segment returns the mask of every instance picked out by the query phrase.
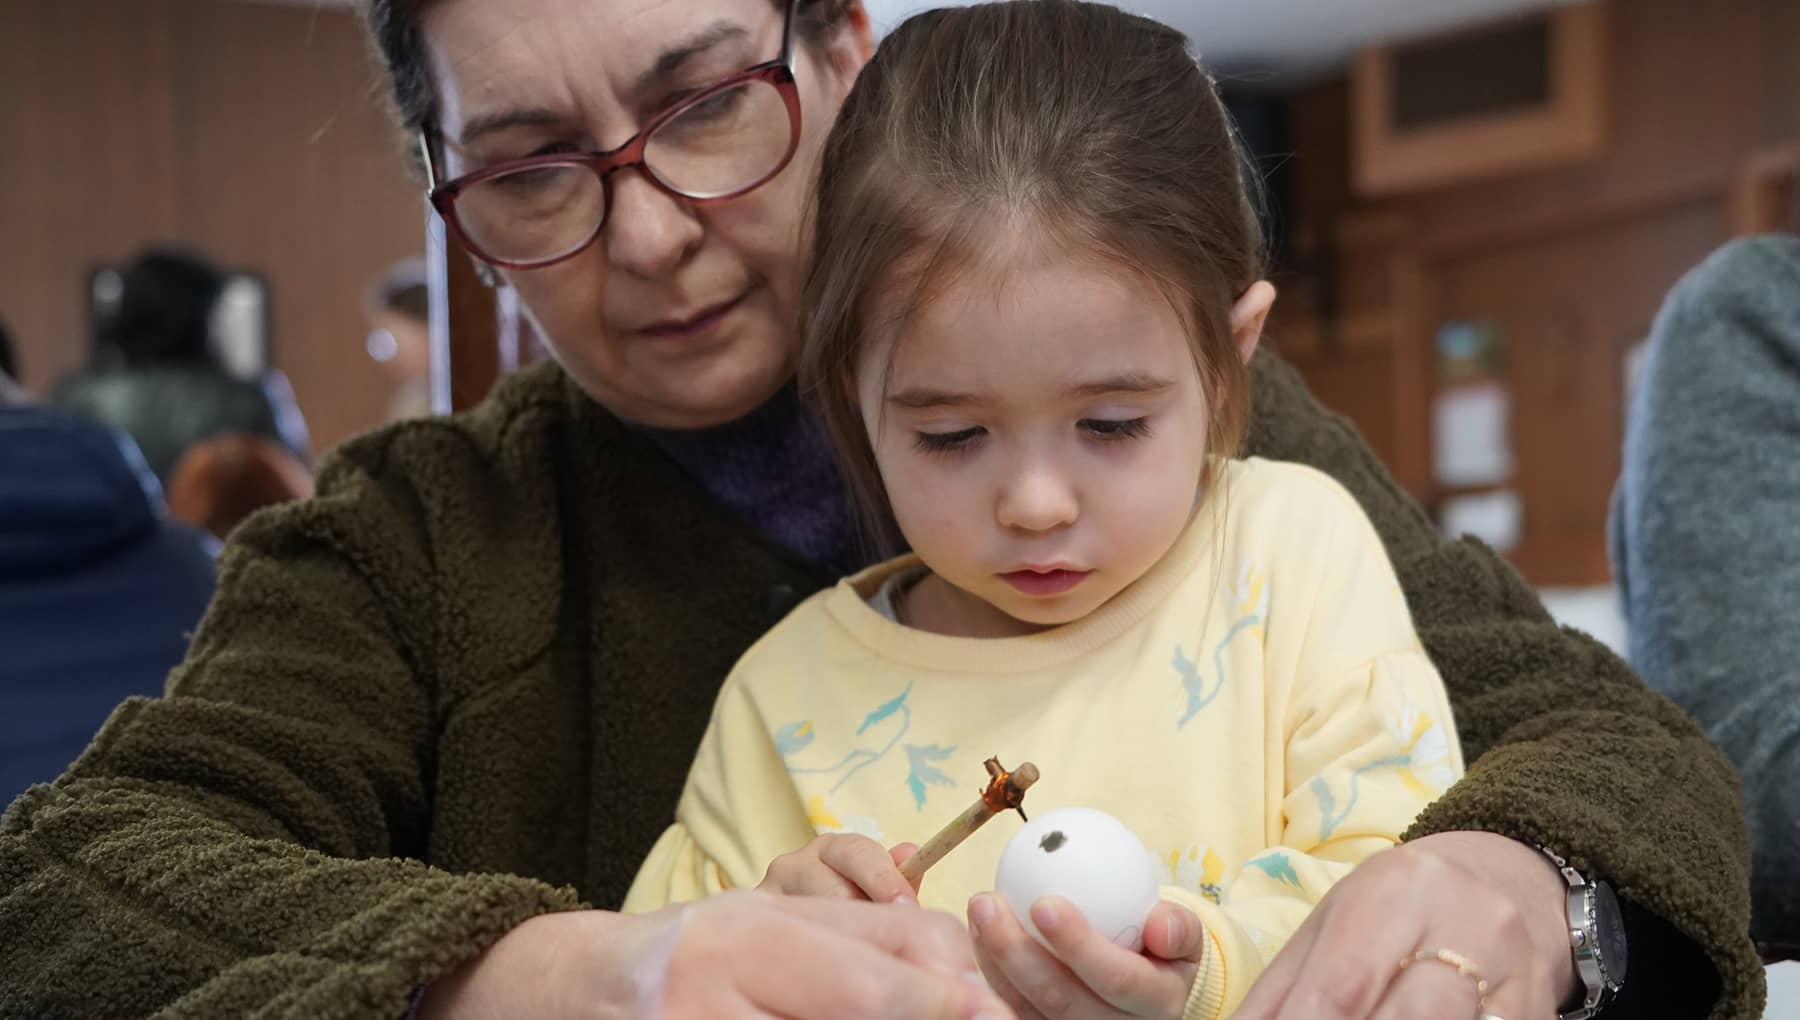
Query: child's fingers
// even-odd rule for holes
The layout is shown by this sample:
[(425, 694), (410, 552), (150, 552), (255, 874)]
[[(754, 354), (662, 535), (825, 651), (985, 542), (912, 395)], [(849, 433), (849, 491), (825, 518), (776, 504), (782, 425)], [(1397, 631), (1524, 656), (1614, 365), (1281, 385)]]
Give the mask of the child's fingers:
[[(1195, 972), (1195, 959), (1172, 962), (1157, 961), (1124, 948), (1096, 932), (1074, 906), (1060, 897), (1046, 897), (1033, 904), (1030, 912), (1033, 923), (1049, 942), (1057, 957), (1094, 996), (1123, 1013), (1136, 1016), (1165, 1016), (1181, 1013)], [(1166, 928), (1169, 917), (1161, 918)], [(1188, 915), (1197, 929), (1197, 920)]]
[(809, 849), (781, 856), (772, 861), (758, 890), (792, 896), (861, 900), (865, 898), (861, 889), (825, 864)]
[(968, 913), (979, 963), (997, 994), (1022, 1017), (1093, 1018), (1118, 1015), (1113, 1009), (1097, 997), (1064, 963), (1037, 941), (1021, 925), (1004, 899), (997, 894), (985, 893), (972, 897)]
[(859, 890), (861, 895), (875, 902), (890, 902), (900, 900), (916, 900), (916, 891), (900, 872), (897, 865), (887, 850), (873, 840), (857, 835), (840, 834), (821, 837), (815, 841), (820, 859), (825, 865)]
[(878, 875), (884, 870), (893, 874), (892, 882), (887, 883), (890, 889), (895, 883), (910, 896), (911, 890), (878, 843), (861, 836), (842, 834), (830, 834), (816, 838), (801, 849), (780, 856), (771, 862), (758, 890), (793, 896), (885, 901), (900, 898), (894, 895), (878, 896), (869, 891), (868, 885), (874, 885), (880, 892), (882, 883), (876, 878), (870, 878), (867, 885), (858, 879), (865, 874)]
[(1159, 902), (1145, 921), (1144, 940), (1145, 950), (1148, 955), (1166, 961), (1200, 963), (1207, 948), (1208, 939), (1203, 924), (1192, 911), (1178, 903), (1165, 900)]
[[(906, 861), (918, 853), (919, 849), (918, 845), (910, 842), (903, 842), (889, 849), (889, 856), (896, 868), (902, 867)], [(919, 891), (924, 875), (920, 875), (917, 879), (910, 882), (915, 893)]]

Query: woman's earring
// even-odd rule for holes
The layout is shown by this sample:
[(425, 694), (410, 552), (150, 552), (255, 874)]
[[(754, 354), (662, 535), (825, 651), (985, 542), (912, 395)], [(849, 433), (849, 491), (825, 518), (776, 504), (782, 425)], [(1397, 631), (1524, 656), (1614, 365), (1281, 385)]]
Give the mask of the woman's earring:
[(475, 274), (482, 284), (491, 289), (498, 287), (500, 282), (496, 270), (489, 264), (482, 262), (477, 262), (475, 266)]

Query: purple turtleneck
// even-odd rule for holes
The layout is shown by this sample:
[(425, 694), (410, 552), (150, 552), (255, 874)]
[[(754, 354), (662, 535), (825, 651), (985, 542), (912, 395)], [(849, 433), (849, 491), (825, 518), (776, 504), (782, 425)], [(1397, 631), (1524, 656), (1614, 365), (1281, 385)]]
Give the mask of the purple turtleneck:
[(838, 575), (853, 573), (870, 562), (861, 551), (853, 510), (824, 425), (801, 400), (791, 383), (764, 405), (738, 421), (699, 430), (640, 429), (700, 485), (764, 535), (798, 555)]

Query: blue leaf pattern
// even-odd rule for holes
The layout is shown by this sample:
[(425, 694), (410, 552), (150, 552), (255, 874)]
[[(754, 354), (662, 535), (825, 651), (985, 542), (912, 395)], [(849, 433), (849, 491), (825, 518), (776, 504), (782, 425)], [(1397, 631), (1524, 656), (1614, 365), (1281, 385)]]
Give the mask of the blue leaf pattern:
[(1348, 819), (1356, 807), (1360, 793), (1360, 778), (1367, 773), (1385, 768), (1399, 767), (1403, 768), (1410, 764), (1410, 753), (1377, 760), (1354, 770), (1349, 777), (1349, 798), (1341, 813), (1334, 813), (1335, 797), (1329, 786), (1322, 777), (1315, 777), (1309, 787), (1318, 802), (1320, 814), (1320, 841), (1330, 840), (1336, 829)]
[(1271, 853), (1254, 858), (1247, 862), (1246, 867), (1253, 867), (1279, 881), (1289, 884), (1298, 889), (1303, 887), (1291, 861), (1285, 853)]
[(860, 735), (901, 709), (904, 705), (912, 687), (911, 683), (897, 696), (890, 701), (879, 706), (868, 715), (856, 732)]
[(1197, 662), (1188, 659), (1178, 645), (1174, 651), (1173, 667), (1181, 678), (1186, 700), (1186, 709), (1177, 723), (1177, 729), (1182, 728), (1217, 698), (1222, 691), (1226, 681), (1224, 655), (1227, 646), (1240, 634), (1254, 629), (1262, 624), (1262, 616), (1251, 616), (1238, 620), (1215, 647), (1214, 658), (1215, 678), (1210, 689), (1206, 688), (1205, 678)]
[(778, 729), (774, 735), (773, 740), (778, 753), (785, 758), (803, 749), (811, 744), (814, 738), (812, 723), (808, 720), (788, 723)]
[(837, 777), (829, 792), (835, 793), (860, 771), (881, 760), (898, 745), (910, 728), (912, 710), (905, 704), (912, 688), (909, 684), (900, 694), (871, 712), (856, 732), (859, 737), (871, 727), (897, 715), (899, 719), (898, 728), (881, 747), (854, 747), (838, 760), (828, 765), (800, 766), (792, 760), (795, 755), (813, 743), (816, 732), (809, 720), (784, 724), (772, 737), (789, 773), (793, 775), (829, 775)]
[(927, 796), (927, 786), (955, 787), (954, 781), (930, 763), (947, 759), (957, 751), (955, 747), (946, 748), (936, 745), (921, 746), (908, 744), (905, 748), (909, 763), (908, 785), (914, 797), (916, 808), (923, 809)]
[(1315, 777), (1311, 780), (1310, 788), (1316, 799), (1322, 822), (1321, 841), (1331, 838), (1329, 832), (1337, 824), (1334, 819), (1335, 797), (1326, 781), (1321, 777)]

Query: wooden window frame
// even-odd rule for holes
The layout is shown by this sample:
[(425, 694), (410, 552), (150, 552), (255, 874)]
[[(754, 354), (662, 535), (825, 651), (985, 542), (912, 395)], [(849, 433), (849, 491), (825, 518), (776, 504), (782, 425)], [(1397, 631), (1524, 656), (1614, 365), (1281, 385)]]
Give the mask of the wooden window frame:
[(1550, 21), (1550, 103), (1541, 109), (1473, 117), (1444, 125), (1407, 130), (1393, 124), (1393, 60), (1397, 45), (1366, 48), (1354, 60), (1351, 83), (1355, 182), (1359, 192), (1372, 197), (1559, 164), (1600, 154), (1606, 139), (1608, 95), (1608, 53), (1605, 3), (1598, 0), (1543, 12)]

